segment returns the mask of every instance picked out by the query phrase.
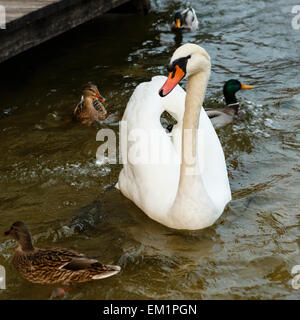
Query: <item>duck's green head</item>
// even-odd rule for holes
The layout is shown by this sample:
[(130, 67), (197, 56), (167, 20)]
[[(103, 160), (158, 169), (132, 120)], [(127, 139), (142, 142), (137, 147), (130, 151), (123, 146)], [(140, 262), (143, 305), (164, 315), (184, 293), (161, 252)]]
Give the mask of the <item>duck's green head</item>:
[(183, 24), (183, 18), (181, 14), (182, 13), (178, 11), (178, 12), (175, 13), (174, 20), (174, 28), (176, 29), (180, 29)]
[(253, 88), (253, 86), (244, 84), (237, 80), (233, 79), (226, 81), (223, 88), (223, 92), (225, 99), (227, 105), (237, 103), (237, 100), (235, 96), (235, 93), (240, 90), (251, 89)]

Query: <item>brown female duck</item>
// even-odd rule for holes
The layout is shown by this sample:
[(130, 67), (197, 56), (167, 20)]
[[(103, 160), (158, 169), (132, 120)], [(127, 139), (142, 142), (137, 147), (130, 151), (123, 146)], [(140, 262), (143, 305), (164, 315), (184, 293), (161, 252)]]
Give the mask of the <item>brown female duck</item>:
[(16, 268), (24, 278), (34, 283), (48, 284), (61, 283), (66, 284), (91, 281), (100, 279), (112, 276), (116, 274), (120, 271), (120, 267), (112, 265), (104, 265), (97, 261), (84, 255), (68, 249), (62, 248), (40, 249), (33, 246), (30, 233), (26, 226), (23, 222), (16, 222), (11, 226), (10, 230), (4, 233), (5, 236), (10, 236), (20, 243), (18, 248), (17, 248), (13, 257), (13, 262)]
[(107, 115), (107, 111), (101, 102), (105, 101), (104, 97), (101, 96), (97, 87), (97, 86), (90, 82), (83, 87), (82, 97), (81, 100), (75, 108), (73, 115), (73, 119), (80, 122), (84, 124), (90, 125), (95, 122), (106, 119)]

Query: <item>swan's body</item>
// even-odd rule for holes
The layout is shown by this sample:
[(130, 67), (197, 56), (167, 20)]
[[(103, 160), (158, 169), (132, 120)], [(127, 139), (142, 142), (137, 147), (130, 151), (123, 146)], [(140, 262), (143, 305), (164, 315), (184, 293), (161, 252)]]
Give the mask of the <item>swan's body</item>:
[(174, 20), (172, 24), (172, 29), (175, 30), (184, 30), (195, 31), (199, 29), (199, 21), (198, 21), (196, 13), (194, 9), (190, 7), (180, 12), (179, 11), (175, 13)]
[[(204, 109), (201, 108), (210, 72), (210, 64), (208, 55), (203, 49), (196, 45), (186, 44), (175, 51), (171, 61), (191, 51), (194, 56), (193, 60), (196, 65), (204, 61), (207, 65), (203, 71), (194, 72), (189, 78), (187, 90), (187, 95), (180, 86), (176, 86), (170, 95), (162, 98), (158, 95), (158, 91), (166, 80), (164, 76), (154, 77), (151, 82), (143, 83), (136, 88), (128, 103), (122, 120), (121, 133), (121, 152), (124, 166), (120, 174), (117, 186), (124, 195), (131, 200), (151, 218), (171, 228), (195, 230), (207, 227), (213, 224), (223, 212), (225, 206), (231, 199), (231, 195), (223, 151), (215, 131)], [(156, 132), (151, 144), (143, 143), (139, 147), (142, 155), (148, 154), (151, 158), (150, 162), (141, 161), (137, 163), (131, 157), (131, 150), (138, 145), (130, 140), (136, 130), (142, 130), (146, 136), (151, 136), (151, 132)], [(196, 137), (196, 142), (192, 149), (197, 160), (191, 165), (187, 165), (181, 154), (187, 150), (189, 142), (183, 144), (182, 137), (183, 129), (190, 129)], [(177, 121), (170, 138), (160, 123), (160, 116), (163, 111), (169, 112)], [(128, 140), (124, 135), (124, 124), (127, 124)], [(187, 76), (190, 68), (187, 64)]]

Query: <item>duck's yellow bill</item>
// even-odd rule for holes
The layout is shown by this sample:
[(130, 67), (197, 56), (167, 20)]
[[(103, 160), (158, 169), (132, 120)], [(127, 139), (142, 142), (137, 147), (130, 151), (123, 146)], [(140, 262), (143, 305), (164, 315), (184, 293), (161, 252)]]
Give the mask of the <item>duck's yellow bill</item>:
[(176, 19), (176, 28), (178, 28), (178, 30), (181, 26), (181, 24), (180, 19)]
[(241, 88), (242, 90), (251, 89), (255, 87), (251, 85), (247, 85), (243, 83), (241, 83)]
[(180, 81), (184, 78), (185, 74), (185, 73), (177, 64), (175, 67), (175, 70), (170, 72), (166, 81), (159, 91), (159, 95), (162, 97), (163, 97), (169, 94)]

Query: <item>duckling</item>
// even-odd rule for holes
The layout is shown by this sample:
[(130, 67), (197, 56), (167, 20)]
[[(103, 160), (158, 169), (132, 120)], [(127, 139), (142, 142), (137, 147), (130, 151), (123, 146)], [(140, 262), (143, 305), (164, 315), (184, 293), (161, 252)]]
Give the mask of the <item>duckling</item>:
[(13, 257), (13, 263), (22, 276), (30, 282), (44, 284), (51, 284), (60, 283), (67, 284), (91, 281), (106, 278), (116, 274), (122, 269), (118, 266), (112, 265), (104, 265), (94, 259), (90, 258), (85, 255), (69, 249), (61, 248), (40, 249), (33, 246), (29, 230), (23, 222), (19, 221), (12, 224), (11, 229), (3, 234), (6, 236), (10, 236), (18, 242), (19, 246), (16, 250)]
[(90, 82), (83, 87), (82, 97), (81, 100), (76, 107), (73, 113), (73, 119), (80, 122), (84, 124), (90, 125), (95, 122), (106, 119), (107, 115), (107, 111), (101, 102), (105, 102), (105, 98), (101, 96), (97, 87), (97, 86)]
[(206, 112), (212, 123), (215, 129), (222, 127), (232, 122), (233, 122), (234, 118), (242, 119), (243, 115), (239, 109), (239, 103), (235, 96), (236, 92), (240, 90), (251, 89), (253, 88), (253, 86), (244, 84), (237, 80), (232, 79), (227, 81), (226, 81), (223, 87), (223, 93), (226, 103), (226, 107), (221, 109), (206, 109)]
[(172, 29), (173, 31), (185, 29), (185, 30), (196, 31), (199, 27), (199, 22), (197, 18), (195, 11), (192, 7), (189, 7), (181, 12), (179, 11), (175, 13), (174, 20), (172, 24)]

